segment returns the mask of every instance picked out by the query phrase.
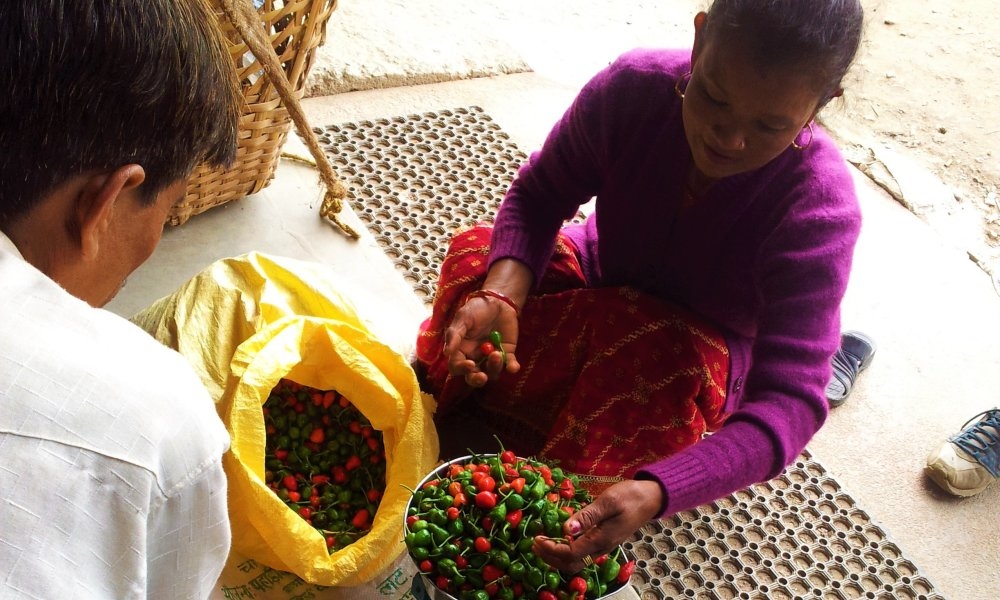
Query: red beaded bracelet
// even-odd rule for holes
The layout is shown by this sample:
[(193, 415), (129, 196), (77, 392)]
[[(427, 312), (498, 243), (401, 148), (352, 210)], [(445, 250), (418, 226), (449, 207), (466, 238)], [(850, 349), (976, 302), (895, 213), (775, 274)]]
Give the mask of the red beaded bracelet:
[(520, 310), (516, 303), (510, 298), (504, 294), (493, 290), (485, 289), (480, 289), (471, 293), (466, 296), (466, 302), (470, 299), (476, 297), (491, 297), (501, 301), (513, 309), (516, 315), (520, 315)]

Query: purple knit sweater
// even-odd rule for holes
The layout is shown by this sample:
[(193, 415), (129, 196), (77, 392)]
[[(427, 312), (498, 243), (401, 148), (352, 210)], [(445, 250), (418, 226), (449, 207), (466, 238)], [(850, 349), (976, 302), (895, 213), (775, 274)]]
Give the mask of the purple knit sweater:
[(690, 69), (690, 51), (641, 50), (625, 54), (586, 85), (542, 146), (519, 171), (498, 213), (492, 241), (491, 261), (514, 257), (529, 266), (538, 282), (553, 251), (555, 234), (590, 198), (596, 197), (595, 211), (585, 224), (565, 227), (579, 248), (589, 283), (594, 286), (635, 286), (693, 310), (715, 322), (726, 337), (731, 357), (726, 412), (732, 414), (720, 430), (686, 450), (643, 468), (636, 477), (657, 479), (665, 492), (664, 516), (709, 502), (777, 475), (797, 457), (829, 413), (824, 391), (831, 372), (830, 360), (840, 341), (839, 306), (847, 285), (854, 247), (860, 230), (860, 212), (850, 171), (832, 141), (817, 127), (812, 143), (802, 152), (791, 148), (760, 169), (719, 180), (695, 206), (680, 211), (684, 176), (691, 162), (681, 117), (682, 100), (674, 93), (675, 80)]

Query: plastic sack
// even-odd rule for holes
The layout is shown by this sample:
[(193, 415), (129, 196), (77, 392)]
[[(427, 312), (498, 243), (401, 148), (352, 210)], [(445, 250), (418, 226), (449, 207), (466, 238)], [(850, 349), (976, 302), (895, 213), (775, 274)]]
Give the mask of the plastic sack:
[[(322, 265), (252, 253), (216, 262), (176, 291), (136, 316), (131, 320), (187, 357), (208, 388), (231, 437), (231, 449), (223, 458), (229, 486), (229, 502), (234, 552), (282, 571), (294, 573), (309, 583), (326, 586), (353, 586), (368, 582), (396, 560), (405, 548), (402, 542), (403, 515), (411, 488), (437, 463), (438, 441), (432, 420), (433, 398), (421, 393), (413, 371), (404, 357), (376, 339), (350, 302), (337, 291)], [(264, 483), (265, 430), (261, 406), (281, 377), (318, 389), (335, 389), (350, 400), (383, 435), (386, 454), (386, 489), (370, 530), (363, 538), (330, 555), (322, 535), (285, 505)]]

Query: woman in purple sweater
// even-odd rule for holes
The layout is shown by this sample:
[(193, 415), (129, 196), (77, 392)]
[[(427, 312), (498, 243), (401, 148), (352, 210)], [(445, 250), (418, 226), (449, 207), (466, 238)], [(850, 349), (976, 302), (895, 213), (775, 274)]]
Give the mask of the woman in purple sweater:
[[(716, 0), (707, 13), (697, 14), (691, 51), (636, 50), (622, 56), (588, 83), (511, 185), (492, 229), (481, 227), (455, 236), (443, 267), (434, 309), (418, 340), (418, 357), (426, 369), (426, 384), (439, 400), (438, 423), (444, 452), (460, 452), (492, 432), (520, 454), (536, 453), (596, 482), (614, 483), (565, 525), (570, 545), (539, 539), (535, 550), (552, 565), (571, 571), (619, 543), (649, 519), (695, 507), (779, 474), (803, 449), (828, 416), (824, 391), (840, 335), (839, 312), (860, 227), (860, 213), (849, 169), (830, 138), (812, 121), (820, 109), (842, 93), (841, 80), (855, 57), (864, 17), (858, 0)], [(503, 334), (505, 352), (483, 353), (482, 343), (493, 329)], [(593, 197), (594, 212), (581, 224), (565, 225)]]

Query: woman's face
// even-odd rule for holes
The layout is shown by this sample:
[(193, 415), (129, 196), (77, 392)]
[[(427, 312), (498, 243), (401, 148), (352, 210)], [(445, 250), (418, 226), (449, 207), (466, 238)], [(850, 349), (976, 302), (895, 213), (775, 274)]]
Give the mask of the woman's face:
[(756, 169), (766, 164), (784, 151), (818, 111), (820, 98), (814, 82), (805, 72), (789, 66), (763, 70), (752, 62), (739, 40), (705, 39), (703, 32), (704, 20), (696, 20), (695, 46), (692, 55), (692, 72), (683, 101), (683, 124), (696, 168), (705, 176), (716, 179)]

